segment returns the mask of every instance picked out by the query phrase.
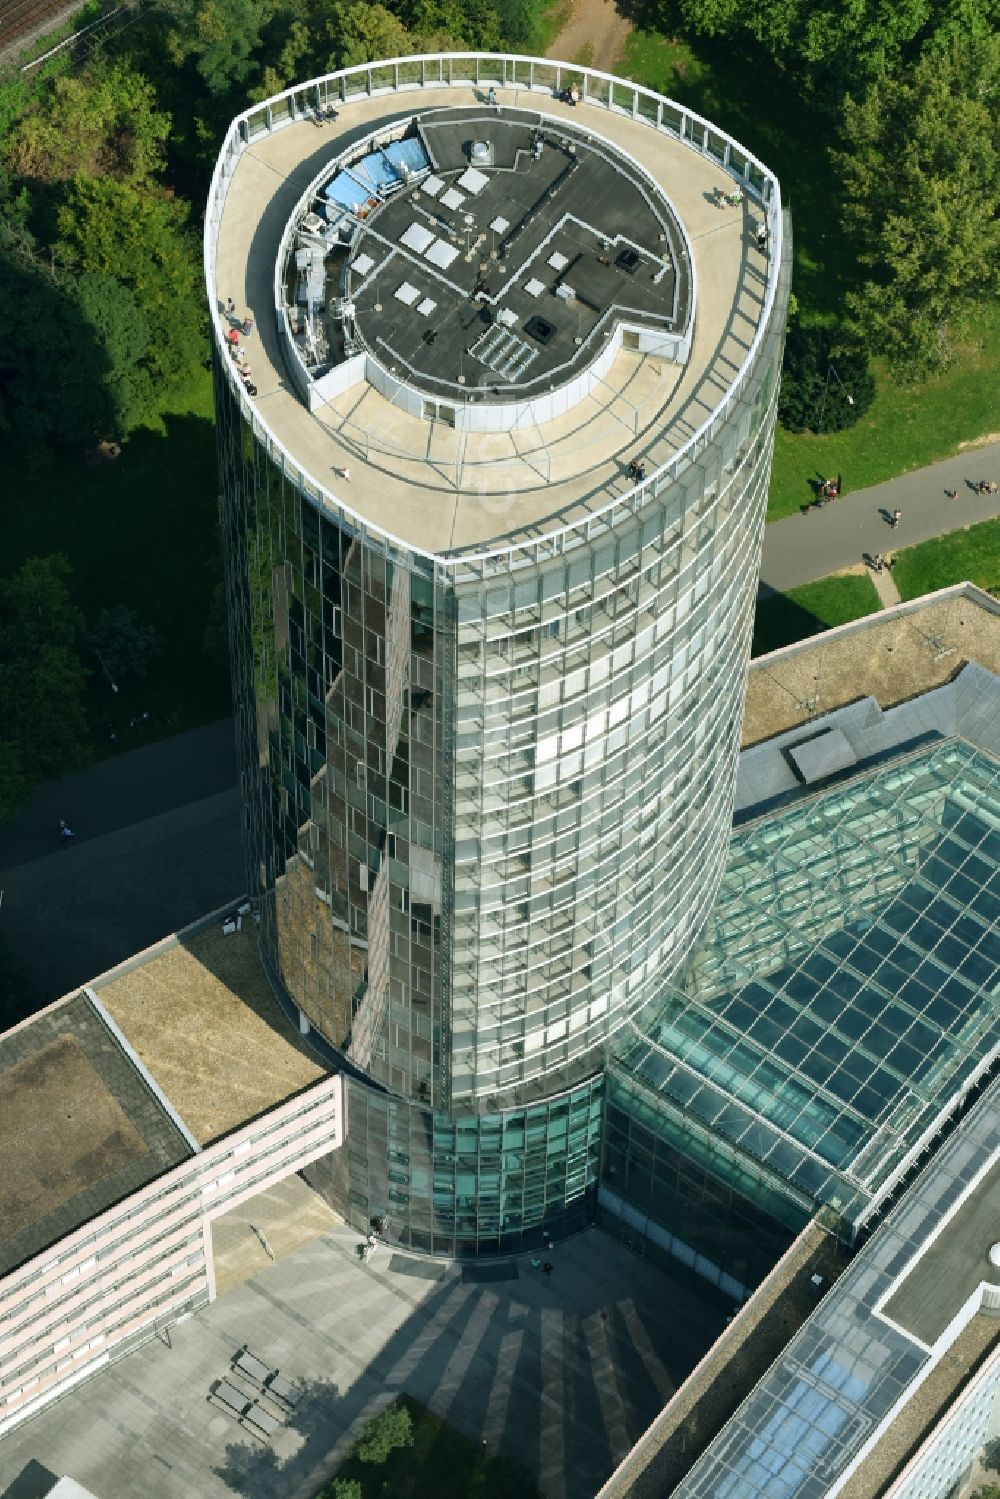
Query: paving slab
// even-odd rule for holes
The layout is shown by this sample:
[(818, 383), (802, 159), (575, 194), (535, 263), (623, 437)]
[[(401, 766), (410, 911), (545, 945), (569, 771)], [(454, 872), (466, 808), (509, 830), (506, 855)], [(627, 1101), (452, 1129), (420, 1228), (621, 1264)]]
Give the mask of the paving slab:
[[(54, 1471), (70, 1473), (103, 1499), (233, 1499), (312, 1499), (332, 1476), (366, 1418), (404, 1392), (438, 1412), (469, 1437), (525, 1465), (547, 1499), (591, 1499), (626, 1444), (633, 1443), (721, 1330), (725, 1315), (712, 1301), (633, 1255), (596, 1228), (552, 1249), (553, 1274), (546, 1277), (525, 1258), (515, 1261), (516, 1278), (483, 1283), (465, 1283), (460, 1265), (436, 1261), (443, 1278), (431, 1281), (405, 1272), (399, 1261), (417, 1258), (379, 1249), (368, 1266), (358, 1262), (356, 1232), (339, 1223), (170, 1331), (170, 1347), (154, 1339), (0, 1440), (0, 1492), (33, 1460)], [(207, 1398), (212, 1384), (226, 1376), (235, 1351), (244, 1344), (301, 1387), (301, 1399), (270, 1444), (256, 1441)]]

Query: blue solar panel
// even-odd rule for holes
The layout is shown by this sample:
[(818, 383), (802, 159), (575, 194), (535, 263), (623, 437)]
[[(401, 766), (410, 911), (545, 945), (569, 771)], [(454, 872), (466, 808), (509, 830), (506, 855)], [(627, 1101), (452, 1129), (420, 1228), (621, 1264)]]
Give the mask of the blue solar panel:
[(391, 143), (385, 150), (384, 154), (395, 167), (405, 166), (412, 173), (428, 172), (432, 164), (421, 142), (414, 138), (404, 140)]
[(367, 202), (372, 195), (372, 189), (361, 182), (348, 170), (339, 173), (324, 190), (327, 199), (346, 208), (358, 207)]

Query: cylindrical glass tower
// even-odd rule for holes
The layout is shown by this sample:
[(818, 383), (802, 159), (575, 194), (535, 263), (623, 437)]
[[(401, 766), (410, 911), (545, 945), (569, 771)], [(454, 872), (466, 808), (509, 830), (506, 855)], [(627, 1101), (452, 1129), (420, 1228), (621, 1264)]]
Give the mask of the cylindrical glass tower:
[[(215, 172), (206, 231), (206, 274), (216, 322), (216, 391), (227, 588), (248, 862), (263, 955), (280, 991), (351, 1067), (347, 1144), (333, 1189), (336, 1203), (359, 1223), (381, 1217), (390, 1239), (444, 1254), (513, 1251), (588, 1221), (595, 1178), (605, 1047), (617, 1028), (687, 957), (714, 899), (727, 847), (765, 507), (788, 281), (789, 248), (776, 180), (733, 141), (668, 100), (604, 75), (523, 58), (455, 54), (362, 66), (288, 92), (234, 121)], [(231, 339), (247, 308), (257, 324), (245, 374)]]

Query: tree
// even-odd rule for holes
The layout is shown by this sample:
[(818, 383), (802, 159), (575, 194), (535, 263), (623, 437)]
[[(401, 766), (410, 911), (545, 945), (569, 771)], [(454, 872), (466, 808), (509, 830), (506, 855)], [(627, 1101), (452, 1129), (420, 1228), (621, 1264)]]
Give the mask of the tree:
[(109, 178), (94, 179), (76, 178), (58, 217), (60, 238), (56, 249), (61, 262), (77, 269), (111, 276), (131, 293), (149, 328), (143, 355), (153, 386), (153, 398), (160, 394), (159, 387), (185, 377), (204, 359), (204, 313), (197, 246), (187, 227), (189, 211), (185, 204), (148, 184), (141, 188)]
[(866, 352), (857, 341), (825, 326), (796, 327), (792, 327), (786, 338), (778, 412), (780, 422), (788, 431), (838, 431), (854, 425), (871, 405), (875, 392), (875, 384)]
[(69, 180), (77, 175), (110, 175), (125, 181), (141, 182), (162, 167), (165, 143), (170, 131), (170, 116), (156, 110), (153, 85), (124, 62), (109, 64), (93, 63), (80, 74), (63, 73), (18, 122), (3, 151), (8, 165), (18, 176), (50, 183)]
[(84, 697), (89, 674), (80, 657), (79, 645), (83, 635), (84, 618), (70, 598), (67, 582), (71, 570), (65, 557), (58, 555), (28, 559), (13, 577), (0, 581), (0, 715), (5, 743), (8, 796), (12, 785), (23, 793), (31, 784), (83, 764), (90, 750)]
[(139, 367), (146, 353), (146, 328), (130, 295), (105, 277), (81, 278), (40, 265), (22, 264), (0, 249), (0, 425), (24, 450), (39, 453), (53, 443), (81, 445), (125, 433), (146, 404), (148, 385)]
[(151, 412), (155, 404), (153, 382), (149, 368), (151, 337), (147, 316), (139, 307), (131, 290), (103, 272), (86, 272), (76, 279), (76, 301), (83, 321), (92, 334), (92, 346), (103, 354), (102, 369), (91, 369), (92, 378), (100, 383), (107, 396), (108, 417), (99, 436), (121, 438), (127, 435)]
[(136, 611), (125, 605), (117, 605), (100, 611), (89, 641), (103, 668), (114, 679), (129, 677), (145, 678), (150, 663), (162, 652), (163, 644), (160, 634), (153, 626), (142, 624)]
[(363, 1487), (357, 1480), (338, 1479), (334, 1480), (327, 1493), (329, 1499), (363, 1499)]
[(991, 1483), (981, 1487), (968, 1497), (970, 1499), (1000, 1499), (1000, 1485)]
[(191, 61), (211, 95), (223, 96), (241, 87), (245, 89), (259, 66), (255, 54), (260, 47), (262, 31), (272, 16), (274, 8), (267, 0), (169, 0), (167, 10), (173, 24), (168, 34), (168, 53), (176, 66)]
[(327, 33), (333, 49), (327, 61), (327, 67), (332, 70), (410, 53), (413, 49), (412, 38), (400, 19), (382, 4), (359, 0), (335, 0), (328, 10)]
[(405, 1405), (393, 1405), (378, 1415), (371, 1418), (362, 1429), (356, 1449), (356, 1455), (362, 1462), (376, 1464), (384, 1463), (392, 1451), (398, 1448), (411, 1446), (414, 1440), (412, 1417)]
[(954, 43), (944, 55), (925, 55), (912, 67), (873, 86), (859, 103), (847, 99), (843, 120), (845, 150), (833, 157), (845, 181), (847, 226), (856, 230), (862, 246), (861, 261), (873, 274), (849, 300), (856, 326), (872, 348), (885, 353), (896, 369), (917, 376), (948, 362), (955, 342), (976, 308), (1000, 290), (1000, 147), (994, 123), (996, 82), (1000, 69), (1000, 38), (993, 36), (984, 42)]
[(857, 86), (894, 72), (902, 56), (925, 48), (938, 51), (960, 38), (986, 39), (995, 26), (993, 0), (850, 0), (777, 0), (747, 5), (744, 0), (680, 0), (680, 14), (688, 27), (707, 36), (750, 36), (778, 61), (790, 64), (823, 89)]

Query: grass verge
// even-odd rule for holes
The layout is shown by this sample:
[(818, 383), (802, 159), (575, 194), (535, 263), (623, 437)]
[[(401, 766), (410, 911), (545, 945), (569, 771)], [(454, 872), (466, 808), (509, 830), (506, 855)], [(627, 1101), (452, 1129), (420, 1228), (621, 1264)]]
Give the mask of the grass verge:
[(994, 593), (1000, 593), (1000, 522), (989, 520), (908, 548), (898, 553), (893, 578), (903, 600), (909, 600), (956, 583), (968, 581)]
[[(388, 1496), (410, 1499), (539, 1499), (527, 1470), (503, 1457), (492, 1455), (412, 1399), (405, 1397), (399, 1402), (409, 1410), (413, 1425), (413, 1446), (396, 1449), (381, 1463), (365, 1463), (354, 1452), (340, 1468), (335, 1483), (359, 1483), (364, 1499), (383, 1499)], [(336, 1493), (335, 1485), (329, 1486), (318, 1499)]]
[(810, 583), (781, 594), (773, 594), (758, 601), (754, 624), (752, 656), (762, 655), (836, 626), (878, 611), (882, 607), (872, 580), (866, 574), (833, 576)]
[[(124, 443), (119, 459), (89, 467), (76, 456), (60, 455), (47, 462), (5, 461), (5, 487), (18, 502), (9, 506), (5, 523), (3, 571), (11, 574), (26, 557), (63, 551), (72, 564), (71, 592), (92, 628), (101, 609), (123, 603), (135, 609), (143, 623), (155, 625), (164, 647), (144, 680), (124, 679), (115, 695), (94, 658), (85, 661), (92, 670), (89, 707), (96, 754), (100, 757), (225, 716), (230, 710), (228, 673), (205, 654), (203, 642), (213, 590), (221, 575), (217, 503), (217, 474), (210, 374), (203, 371), (165, 403), (159, 416)], [(150, 717), (130, 729), (130, 721), (145, 713)]]

